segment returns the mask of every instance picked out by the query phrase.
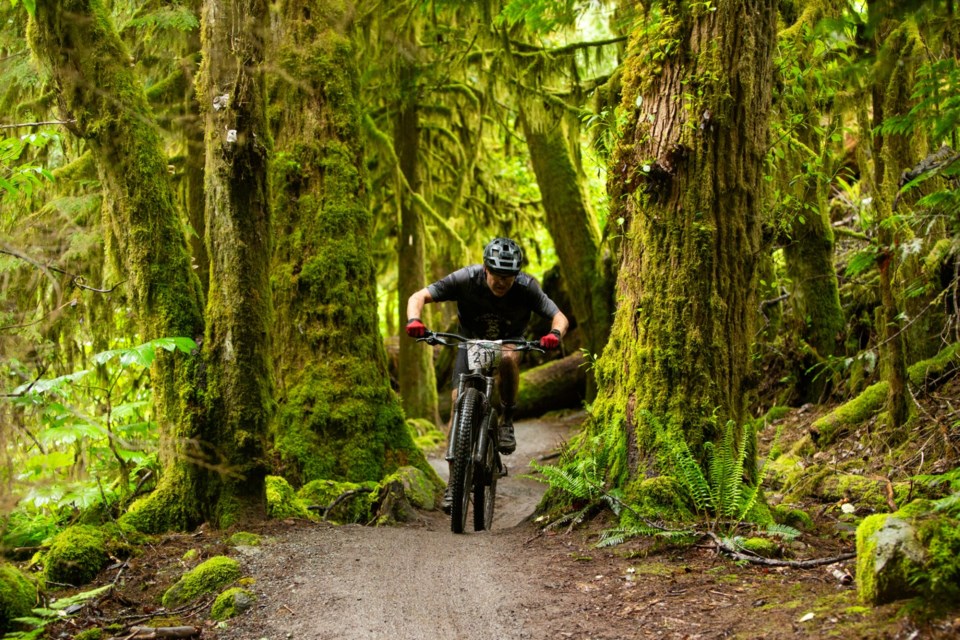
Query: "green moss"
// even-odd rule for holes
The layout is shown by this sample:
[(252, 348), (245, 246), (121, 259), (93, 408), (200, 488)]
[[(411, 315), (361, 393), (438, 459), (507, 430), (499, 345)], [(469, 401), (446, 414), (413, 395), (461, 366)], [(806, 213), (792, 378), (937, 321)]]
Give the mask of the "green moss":
[(635, 481), (628, 486), (625, 492), (626, 501), (634, 509), (622, 511), (621, 518), (623, 525), (638, 524), (633, 522), (636, 518), (635, 511), (644, 517), (655, 517), (666, 521), (679, 522), (690, 520), (693, 516), (690, 508), (683, 496), (686, 495), (679, 482), (671, 476), (658, 476), (651, 478), (646, 478)]
[[(374, 504), (378, 494), (379, 484), (374, 482), (355, 483), (351, 482), (340, 482), (332, 480), (314, 480), (302, 487), (297, 494), (301, 503), (323, 509), (330, 507), (337, 498), (349, 492), (354, 492), (343, 500), (327, 513), (327, 519), (340, 523), (367, 523), (372, 517)], [(314, 513), (322, 515), (322, 510)]]
[(421, 418), (408, 418), (406, 422), (408, 428), (414, 441), (419, 448), (425, 451), (432, 451), (440, 448), (444, 443), (446, 439), (445, 435), (432, 421)]
[(838, 407), (828, 414), (815, 421), (812, 426), (811, 433), (818, 447), (823, 448), (836, 440), (849, 428), (860, 424), (872, 417), (885, 406), (889, 392), (889, 385), (885, 382), (879, 382), (867, 388), (857, 397)]
[(810, 515), (801, 509), (788, 506), (788, 505), (781, 504), (773, 507), (771, 511), (775, 522), (781, 524), (803, 530), (809, 530), (813, 528), (813, 521)]
[(199, 557), (199, 549), (193, 548), (186, 551), (183, 555), (181, 559), (187, 562), (191, 562), (195, 560)]
[(928, 560), (924, 567), (918, 569), (909, 577), (913, 583), (919, 585), (921, 590), (929, 601), (935, 603), (960, 602), (960, 520), (931, 512), (918, 528), (918, 538), (927, 551)]
[(284, 478), (277, 476), (267, 476), (266, 481), (267, 511), (269, 517), (279, 519), (294, 518), (316, 519), (310, 512), (307, 507), (296, 495), (293, 488)]
[(237, 580), (241, 577), (241, 571), (239, 563), (234, 559), (224, 556), (216, 556), (202, 563), (187, 573), (164, 593), (161, 603), (168, 608), (175, 608), (193, 600), (202, 595), (208, 594)]
[(230, 536), (227, 542), (233, 546), (259, 546), (262, 541), (262, 537), (256, 534), (248, 532), (236, 532)]
[(779, 546), (773, 539), (758, 537), (751, 537), (739, 541), (739, 545), (745, 550), (761, 557), (772, 558), (777, 556), (780, 552)]
[(88, 525), (77, 525), (66, 529), (55, 537), (45, 557), (44, 577), (48, 582), (78, 586), (91, 582), (110, 559), (107, 553), (107, 536), (98, 528)]
[(957, 355), (960, 350), (960, 343), (955, 343), (946, 347), (933, 357), (916, 363), (908, 367), (908, 376), (914, 387), (925, 388), (929, 382), (941, 377), (946, 373), (956, 368), (960, 362)]
[(419, 469), (408, 466), (402, 468), (384, 480), (382, 484), (386, 484), (392, 481), (398, 481), (402, 484), (405, 496), (414, 507), (429, 510), (434, 509), (440, 496), (439, 491), (443, 488), (444, 484), (436, 474), (429, 476)]
[(768, 423), (776, 422), (789, 414), (792, 408), (785, 406), (781, 406), (777, 405), (770, 408), (764, 416), (763, 420)]
[(73, 640), (101, 640), (104, 636), (104, 630), (99, 628), (92, 629), (88, 629), (81, 632), (74, 636), (73, 635)]
[(33, 582), (16, 568), (6, 563), (0, 563), (0, 632), (12, 630), (12, 619), (29, 615), (32, 609), (37, 603), (37, 588)]
[(216, 599), (211, 609), (211, 619), (218, 621), (222, 621), (236, 616), (250, 608), (257, 600), (256, 595), (251, 591), (237, 587), (234, 587), (222, 592)]

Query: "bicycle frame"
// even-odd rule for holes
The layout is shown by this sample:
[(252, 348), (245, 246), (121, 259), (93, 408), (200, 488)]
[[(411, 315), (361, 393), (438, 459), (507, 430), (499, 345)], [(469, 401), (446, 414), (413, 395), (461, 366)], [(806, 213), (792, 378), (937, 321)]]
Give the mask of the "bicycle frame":
[(475, 340), (456, 334), (428, 332), (425, 336), (417, 339), (432, 345), (454, 346), (467, 349), (468, 372), (459, 375), (457, 400), (452, 410), (450, 433), (445, 458), (451, 465), (451, 481), (453, 488), (454, 505), (451, 514), (451, 528), (454, 533), (463, 533), (470, 494), (474, 495), (474, 530), (479, 531), (490, 528), (492, 522), (497, 478), (506, 474), (497, 451), (490, 452), (491, 440), (495, 438), (498, 425), (497, 414), (491, 405), (494, 389), (496, 370), (502, 358), (504, 347), (509, 345), (516, 351), (534, 350), (542, 351), (538, 343), (518, 339), (496, 340)]

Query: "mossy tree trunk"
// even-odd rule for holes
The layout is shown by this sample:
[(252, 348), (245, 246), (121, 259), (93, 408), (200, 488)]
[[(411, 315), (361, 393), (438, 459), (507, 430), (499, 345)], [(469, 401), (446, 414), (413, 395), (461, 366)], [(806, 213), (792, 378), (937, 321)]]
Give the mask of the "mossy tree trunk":
[(266, 517), (265, 445), (273, 401), (270, 358), (272, 311), (269, 275), (271, 238), (269, 190), (267, 185), (270, 137), (266, 117), (263, 60), (269, 21), (267, 0), (206, 0), (202, 15), (203, 60), (200, 71), (200, 103), (205, 115), (205, 215), (210, 272), (206, 335), (204, 349), (208, 370), (208, 404), (215, 433), (214, 465), (208, 484), (214, 523), (223, 526)]
[[(394, 125), (394, 145), (399, 163), (399, 170), (407, 187), (397, 184), (400, 213), (400, 231), (398, 241), (398, 327), (404, 327), (406, 323), (406, 301), (410, 295), (426, 285), (425, 266), (426, 260), (424, 220), (413, 196), (421, 190), (420, 159), (419, 75), (416, 62), (402, 57), (399, 67), (400, 92)], [(399, 390), (404, 411), (408, 417), (424, 418), (439, 424), (437, 385), (432, 358), (432, 349), (401, 334), (399, 348)], [(402, 51), (415, 51), (413, 43), (408, 42)]]
[[(909, 21), (896, 26), (890, 21), (875, 18), (876, 28), (872, 45), (878, 60), (872, 87), (872, 121), (863, 136), (869, 139), (872, 133), (874, 197), (877, 225), (879, 283), (881, 303), (878, 315), (882, 361), (881, 376), (890, 385), (887, 407), (891, 442), (900, 441), (903, 436), (902, 430), (913, 412), (914, 406), (907, 388), (907, 362), (903, 320), (895, 289), (896, 271), (899, 265), (898, 245), (908, 239), (909, 230), (893, 218), (893, 205), (897, 194), (900, 175), (913, 164), (919, 153), (910, 134), (884, 134), (875, 131), (885, 118), (906, 115), (912, 105), (910, 94), (916, 67), (923, 58), (923, 45), (914, 26)], [(875, 16), (882, 14), (885, 3), (869, 0), (868, 9)]]
[(520, 120), (540, 190), (548, 227), (556, 249), (559, 264), (572, 306), (571, 312), (576, 319), (584, 346), (593, 354), (600, 354), (607, 339), (613, 316), (610, 274), (604, 272), (600, 249), (600, 232), (598, 222), (586, 192), (583, 175), (575, 158), (578, 154), (579, 128), (557, 105), (548, 105), (536, 96), (521, 97)]
[(283, 72), (273, 92), (286, 108), (276, 117), (278, 159), (274, 173), (276, 194), (273, 281), (277, 314), (275, 351), (280, 405), (273, 435), (284, 474), (297, 482), (323, 478), (357, 481), (377, 480), (402, 465), (413, 464), (429, 472), (429, 465), (411, 440), (398, 399), (389, 386), (386, 354), (379, 332), (374, 268), (370, 236), (373, 221), (366, 202), (359, 121), (358, 81), (353, 44), (346, 34), (352, 7), (314, 0), (288, 0), (281, 17), (283, 39), (274, 46)]
[[(768, 0), (749, 3), (721, 0), (712, 12), (701, 3), (658, 3), (662, 14), (658, 30), (638, 26), (625, 67), (621, 117), (635, 124), (616, 148), (609, 175), (614, 217), (624, 217), (627, 227), (617, 285), (618, 307), (609, 342), (595, 368), (599, 389), (587, 433), (615, 453), (609, 472), (615, 482), (660, 472), (664, 431), (686, 440), (694, 452), (718, 435), (727, 420), (743, 422), (752, 385), (749, 368), (756, 323), (756, 272), (760, 247), (759, 210), (763, 162), (767, 149), (777, 2)], [(667, 56), (659, 49), (668, 40), (672, 48)]]
[[(784, 247), (787, 274), (792, 284), (789, 304), (792, 310), (792, 328), (801, 338), (809, 351), (802, 361), (802, 370), (796, 372), (797, 379), (796, 390), (802, 402), (818, 402), (828, 387), (829, 379), (822, 369), (828, 358), (836, 354), (842, 342), (845, 320), (839, 297), (839, 286), (834, 260), (834, 236), (829, 217), (829, 207), (825, 197), (829, 188), (822, 177), (831, 173), (822, 167), (820, 171), (808, 170), (798, 182), (797, 202), (803, 204), (793, 212), (789, 240)], [(794, 154), (812, 153), (820, 150), (825, 141), (811, 129), (820, 123), (807, 125), (800, 133), (800, 150)], [(821, 162), (827, 155), (825, 151), (816, 158), (795, 159), (798, 171), (804, 171), (801, 167), (808, 161)]]
[[(185, 336), (200, 341), (204, 331), (203, 299), (198, 280), (190, 267), (189, 256), (159, 136), (143, 90), (130, 64), (130, 59), (101, 0), (68, 0), (61, 2), (38, 2), (30, 30), (30, 43), (39, 59), (51, 68), (64, 120), (72, 120), (71, 130), (91, 146), (104, 192), (102, 216), (107, 251), (112, 260), (129, 275), (130, 301), (138, 315), (141, 340), (170, 336)], [(191, 461), (202, 455), (194, 443), (209, 442), (199, 398), (205, 386), (197, 358), (161, 352), (151, 372), (155, 391), (156, 418), (161, 432), (161, 457), (165, 469), (157, 490), (138, 508), (137, 525), (148, 530), (187, 529), (203, 521), (205, 509), (202, 473)]]

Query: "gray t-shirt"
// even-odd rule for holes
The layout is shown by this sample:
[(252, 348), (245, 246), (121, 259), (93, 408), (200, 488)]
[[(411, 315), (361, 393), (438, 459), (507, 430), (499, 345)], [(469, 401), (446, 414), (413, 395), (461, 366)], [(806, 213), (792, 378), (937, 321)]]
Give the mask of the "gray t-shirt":
[(534, 312), (551, 320), (559, 311), (557, 305), (543, 292), (535, 278), (525, 273), (520, 273), (509, 291), (502, 297), (495, 296), (486, 284), (483, 265), (472, 265), (456, 271), (426, 287), (435, 302), (456, 301), (460, 332), (472, 338), (497, 339), (522, 337), (530, 318), (530, 314)]

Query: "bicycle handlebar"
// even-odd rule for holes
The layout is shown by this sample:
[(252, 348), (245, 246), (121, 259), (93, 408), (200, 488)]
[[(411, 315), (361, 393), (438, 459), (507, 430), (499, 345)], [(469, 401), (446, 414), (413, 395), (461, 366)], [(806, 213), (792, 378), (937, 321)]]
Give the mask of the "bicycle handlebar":
[(488, 342), (516, 346), (518, 351), (536, 351), (544, 354), (546, 350), (539, 345), (539, 341), (530, 341), (523, 339), (510, 338), (497, 340), (473, 339), (457, 334), (452, 333), (436, 332), (427, 330), (424, 336), (416, 339), (419, 342), (425, 342), (430, 345), (453, 346), (457, 346), (462, 343), (479, 342)]

